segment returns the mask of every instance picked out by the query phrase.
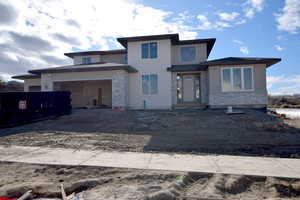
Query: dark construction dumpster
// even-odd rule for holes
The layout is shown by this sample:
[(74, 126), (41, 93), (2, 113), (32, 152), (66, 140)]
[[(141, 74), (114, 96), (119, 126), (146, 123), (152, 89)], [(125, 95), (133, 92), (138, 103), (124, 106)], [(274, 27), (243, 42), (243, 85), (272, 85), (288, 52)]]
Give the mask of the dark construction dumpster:
[(29, 122), (47, 118), (47, 117), (63, 115), (70, 113), (72, 108), (71, 103), (70, 92), (66, 91), (53, 91), (49, 92), (0, 92), (0, 128)]

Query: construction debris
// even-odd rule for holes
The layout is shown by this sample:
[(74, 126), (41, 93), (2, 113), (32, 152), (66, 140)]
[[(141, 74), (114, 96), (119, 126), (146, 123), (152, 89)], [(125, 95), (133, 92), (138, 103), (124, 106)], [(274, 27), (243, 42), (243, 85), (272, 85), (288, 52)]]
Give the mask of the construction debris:
[(17, 199), (18, 200), (25, 200), (31, 196), (32, 194), (32, 190), (31, 190), (27, 191), (27, 192)]

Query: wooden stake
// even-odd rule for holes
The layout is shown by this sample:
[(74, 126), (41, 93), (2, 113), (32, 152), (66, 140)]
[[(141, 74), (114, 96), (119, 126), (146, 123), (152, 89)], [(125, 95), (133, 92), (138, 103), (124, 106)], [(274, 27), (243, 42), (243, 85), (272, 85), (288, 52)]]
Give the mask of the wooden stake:
[(17, 199), (18, 200), (24, 200), (28, 198), (28, 196), (29, 198), (32, 192), (32, 190), (30, 190), (28, 191), (22, 195), (22, 196)]

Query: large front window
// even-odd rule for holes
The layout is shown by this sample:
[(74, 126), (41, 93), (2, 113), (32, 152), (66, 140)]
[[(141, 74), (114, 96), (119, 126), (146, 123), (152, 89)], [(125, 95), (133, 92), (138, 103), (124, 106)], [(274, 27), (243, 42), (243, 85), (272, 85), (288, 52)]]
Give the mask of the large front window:
[(152, 94), (158, 94), (158, 75), (156, 74), (145, 74), (143, 75), (142, 76), (142, 88), (143, 94), (147, 95)]
[(191, 46), (187, 47), (181, 47), (180, 49), (181, 57), (181, 61), (184, 62), (192, 62), (196, 60), (196, 48), (194, 46)]
[(253, 90), (253, 72), (252, 67), (233, 67), (231, 68), (223, 68), (221, 73), (222, 77), (222, 91), (226, 92), (227, 91), (249, 91)]
[(149, 59), (157, 58), (157, 42), (152, 42), (148, 43), (145, 43), (141, 44), (141, 55), (142, 59), (147, 59), (151, 58)]

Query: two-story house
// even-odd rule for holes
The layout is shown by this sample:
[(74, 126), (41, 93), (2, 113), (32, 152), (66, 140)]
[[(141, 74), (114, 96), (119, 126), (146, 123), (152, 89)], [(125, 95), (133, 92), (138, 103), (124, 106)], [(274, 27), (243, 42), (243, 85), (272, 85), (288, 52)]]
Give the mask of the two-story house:
[(121, 109), (160, 109), (185, 108), (199, 108), (206, 106), (213, 108), (219, 108), (228, 106), (264, 108), (267, 103), (266, 76), (266, 69), (282, 59), (276, 58), (252, 58), (230, 57), (207, 61), (215, 42), (215, 38), (188, 40), (179, 40), (179, 34), (166, 34), (160, 35), (116, 38), (125, 49), (118, 50), (65, 53), (65, 55), (73, 59), (73, 65), (47, 68), (29, 71), (30, 74), (12, 77), (24, 80), (24, 91), (45, 91), (66, 90), (71, 91), (72, 107), (103, 106)]

